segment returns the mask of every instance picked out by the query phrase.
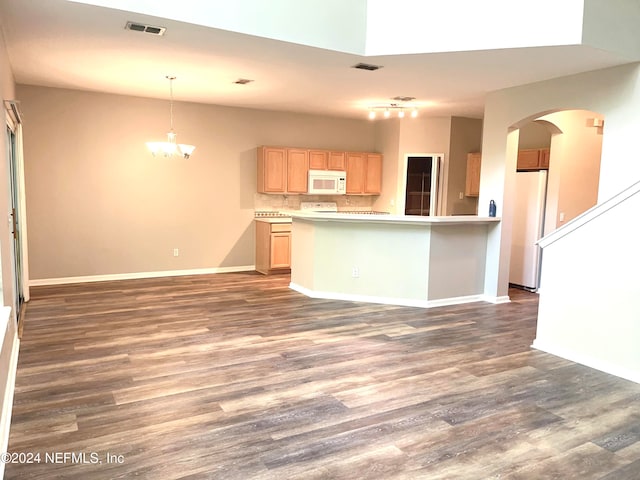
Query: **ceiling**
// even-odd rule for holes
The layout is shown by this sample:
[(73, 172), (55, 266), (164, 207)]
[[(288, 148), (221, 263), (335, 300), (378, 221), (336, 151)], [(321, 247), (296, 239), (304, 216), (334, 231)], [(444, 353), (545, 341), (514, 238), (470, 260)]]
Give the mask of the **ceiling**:
[[(366, 118), (368, 105), (386, 103), (394, 96), (415, 97), (422, 115), (482, 117), (485, 95), (492, 91), (551, 78), (623, 64), (630, 61), (611, 52), (583, 45), (383, 56), (361, 56), (238, 33), (124, 11), (61, 0), (0, 0), (0, 20), (16, 83), (158, 98), (168, 98), (167, 74), (175, 76), (174, 93), (176, 100), (231, 106), (359, 118)], [(163, 37), (123, 29), (128, 20), (167, 27)], [(350, 68), (359, 62), (383, 65), (379, 71), (366, 71)], [(239, 77), (255, 80), (247, 85), (233, 84)]]

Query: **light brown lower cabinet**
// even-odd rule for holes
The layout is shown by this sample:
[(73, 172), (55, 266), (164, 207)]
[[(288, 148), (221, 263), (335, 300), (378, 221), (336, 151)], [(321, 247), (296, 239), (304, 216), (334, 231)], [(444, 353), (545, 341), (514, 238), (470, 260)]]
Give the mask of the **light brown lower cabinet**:
[(290, 273), (291, 243), (291, 223), (272, 223), (256, 220), (256, 271), (264, 274), (283, 273)]

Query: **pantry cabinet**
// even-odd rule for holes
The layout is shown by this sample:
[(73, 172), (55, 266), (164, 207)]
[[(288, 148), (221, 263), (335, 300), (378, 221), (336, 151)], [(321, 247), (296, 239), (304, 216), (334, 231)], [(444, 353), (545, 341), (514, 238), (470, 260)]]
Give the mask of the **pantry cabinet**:
[(291, 246), (291, 223), (273, 223), (268, 221), (256, 220), (256, 271), (264, 274), (283, 273), (290, 273)]

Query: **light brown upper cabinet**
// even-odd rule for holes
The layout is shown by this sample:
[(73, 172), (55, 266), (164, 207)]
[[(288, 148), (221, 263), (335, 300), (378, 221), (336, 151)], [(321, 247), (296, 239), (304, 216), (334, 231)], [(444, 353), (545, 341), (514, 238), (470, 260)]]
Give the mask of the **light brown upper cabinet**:
[(328, 158), (327, 169), (330, 170), (345, 171), (346, 167), (345, 152), (338, 152), (332, 151), (328, 153)]
[(478, 197), (479, 195), (480, 176), (481, 164), (481, 153), (469, 153), (467, 156), (466, 181), (465, 188), (465, 196), (472, 197)]
[(348, 152), (346, 155), (346, 194), (381, 194), (382, 172), (382, 155), (374, 153), (354, 152)]
[(327, 170), (328, 164), (329, 152), (324, 150), (309, 150), (309, 169), (314, 170)]
[(257, 189), (258, 193), (303, 194), (308, 193), (308, 170), (331, 170), (347, 172), (346, 194), (377, 195), (381, 193), (382, 175), (382, 155), (378, 153), (360, 152), (346, 152), (315, 149), (261, 146), (257, 152)]
[(309, 150), (309, 170), (330, 170), (343, 171), (346, 169), (345, 160), (345, 152), (341, 152), (324, 150)]
[(542, 148), (540, 149), (523, 149), (518, 151), (517, 164), (517, 170), (534, 170), (549, 169), (549, 148)]
[(309, 160), (308, 150), (282, 147), (274, 147), (264, 146), (258, 148), (257, 161), (257, 191), (260, 193), (307, 193)]
[(289, 148), (287, 151), (287, 184), (286, 191), (290, 193), (307, 193), (308, 189), (308, 182), (309, 160), (308, 150), (302, 149), (297, 149)]
[(366, 157), (365, 153), (349, 152), (346, 155), (346, 194), (362, 194), (364, 191), (364, 185), (365, 165)]
[(274, 147), (259, 147), (257, 158), (257, 191), (261, 193), (285, 193), (287, 184), (287, 152), (286, 148)]
[(364, 194), (380, 194), (382, 186), (382, 155), (380, 154), (367, 153), (366, 158), (366, 166), (365, 175)]
[(540, 168), (543, 169), (548, 169), (549, 167), (549, 160), (550, 149), (548, 148), (543, 148), (541, 149), (540, 150)]

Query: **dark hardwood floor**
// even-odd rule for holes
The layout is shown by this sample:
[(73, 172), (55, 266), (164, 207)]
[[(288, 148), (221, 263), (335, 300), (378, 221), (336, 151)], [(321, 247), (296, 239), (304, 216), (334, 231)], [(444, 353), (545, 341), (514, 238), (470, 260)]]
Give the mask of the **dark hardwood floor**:
[(529, 348), (535, 336), (537, 295), (514, 289), (511, 304), (497, 305), (483, 303), (425, 309), (309, 299), (287, 288), (289, 277), (239, 273), (34, 288), (26, 315), (19, 359), (9, 452), (40, 455), (39, 463), (7, 463), (5, 478), (12, 479), (319, 479), (580, 479), (623, 480), (640, 478), (640, 386)]

